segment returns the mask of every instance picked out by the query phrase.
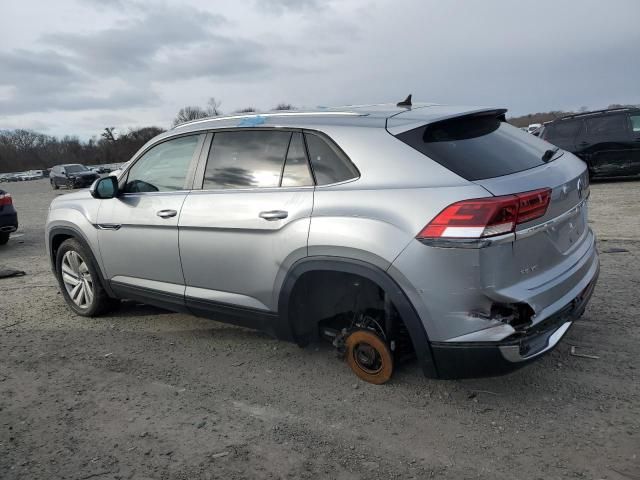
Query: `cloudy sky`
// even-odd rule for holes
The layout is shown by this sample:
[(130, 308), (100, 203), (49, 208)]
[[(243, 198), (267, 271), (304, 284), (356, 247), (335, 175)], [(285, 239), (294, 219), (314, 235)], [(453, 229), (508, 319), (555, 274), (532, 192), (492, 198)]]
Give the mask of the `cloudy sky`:
[(513, 114), (587, 106), (598, 109), (612, 103), (640, 103), (640, 27), (640, 0), (445, 1), (441, 0), (208, 0), (58, 0), (54, 1), (10, 0), (4, 3), (0, 20), (0, 128), (29, 128), (55, 135), (76, 135), (86, 139), (110, 125), (120, 129), (150, 125), (168, 127), (180, 106), (205, 105), (210, 96), (218, 98), (225, 113), (249, 106), (268, 110), (281, 101), (304, 107), (398, 101), (411, 92), (415, 101), (504, 106)]

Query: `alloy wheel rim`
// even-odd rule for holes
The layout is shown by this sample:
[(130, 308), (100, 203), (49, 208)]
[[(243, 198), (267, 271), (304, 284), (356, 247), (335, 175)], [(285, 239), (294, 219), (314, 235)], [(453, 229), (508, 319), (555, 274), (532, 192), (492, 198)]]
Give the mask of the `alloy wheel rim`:
[(94, 295), (94, 291), (93, 280), (86, 263), (76, 251), (70, 250), (64, 254), (61, 265), (63, 283), (70, 299), (79, 307), (85, 309), (89, 307), (93, 301)]

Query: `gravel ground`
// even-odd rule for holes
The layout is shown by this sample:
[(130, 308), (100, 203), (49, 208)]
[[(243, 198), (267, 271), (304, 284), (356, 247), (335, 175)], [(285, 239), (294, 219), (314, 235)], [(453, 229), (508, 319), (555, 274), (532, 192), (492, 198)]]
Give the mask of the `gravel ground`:
[[(302, 349), (255, 332), (128, 302), (113, 315), (92, 320), (75, 316), (65, 306), (44, 253), (43, 225), (50, 200), (65, 191), (53, 192), (46, 180), (2, 185), (13, 194), (22, 227), (0, 251), (0, 266), (25, 269), (25, 277), (0, 280), (0, 479), (55, 479), (337, 478), (640, 479), (640, 299), (640, 182), (594, 183), (590, 205), (591, 225), (599, 236), (602, 270), (597, 290), (585, 314), (555, 351), (528, 367), (505, 377), (457, 381), (426, 380), (415, 365), (405, 365), (385, 387), (362, 383), (324, 344)], [(599, 359), (570, 356), (571, 345)]]

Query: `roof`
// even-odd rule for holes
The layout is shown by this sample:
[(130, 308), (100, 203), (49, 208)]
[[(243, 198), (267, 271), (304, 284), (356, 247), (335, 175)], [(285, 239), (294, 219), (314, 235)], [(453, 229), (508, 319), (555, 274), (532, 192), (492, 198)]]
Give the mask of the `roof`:
[(319, 126), (339, 126), (372, 127), (393, 129), (394, 134), (427, 123), (466, 114), (496, 109), (442, 105), (431, 103), (416, 103), (409, 107), (400, 107), (395, 104), (383, 104), (353, 105), (331, 108), (319, 108), (314, 110), (296, 111), (280, 111), (211, 117), (195, 120), (177, 125), (166, 134), (172, 135), (179, 132), (198, 131), (216, 128), (243, 127), (288, 127), (299, 128)]
[(566, 115), (552, 121), (559, 121), (569, 119), (586, 117), (594, 115), (598, 115), (610, 113), (623, 112), (631, 112), (640, 111), (640, 107), (620, 107), (616, 108), (597, 110)]

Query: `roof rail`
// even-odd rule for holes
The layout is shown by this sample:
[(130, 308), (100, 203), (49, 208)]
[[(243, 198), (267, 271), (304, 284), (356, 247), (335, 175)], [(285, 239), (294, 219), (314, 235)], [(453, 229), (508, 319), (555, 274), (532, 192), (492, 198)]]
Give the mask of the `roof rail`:
[(618, 108), (605, 109), (578, 113), (566, 115), (558, 118), (557, 120), (561, 120), (574, 118), (578, 117), (587, 116), (605, 113), (614, 112), (621, 112), (632, 111), (640, 109), (640, 107), (616, 107)]
[(362, 116), (368, 114), (349, 111), (334, 111), (328, 110), (326, 111), (298, 112), (282, 112), (260, 113), (243, 114), (223, 116), (207, 117), (189, 121), (177, 125), (171, 128), (175, 129), (190, 125), (207, 122), (228, 120), (261, 117), (277, 117), (300, 116)]

